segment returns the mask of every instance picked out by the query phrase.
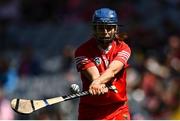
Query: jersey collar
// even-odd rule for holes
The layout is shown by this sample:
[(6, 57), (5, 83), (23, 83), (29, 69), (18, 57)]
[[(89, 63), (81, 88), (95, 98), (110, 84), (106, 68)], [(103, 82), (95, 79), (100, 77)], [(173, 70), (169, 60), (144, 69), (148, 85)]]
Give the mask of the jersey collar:
[(113, 42), (105, 49), (104, 49), (100, 46), (99, 45), (97, 46), (100, 51), (105, 54), (110, 53), (108, 52), (112, 49), (113, 43)]

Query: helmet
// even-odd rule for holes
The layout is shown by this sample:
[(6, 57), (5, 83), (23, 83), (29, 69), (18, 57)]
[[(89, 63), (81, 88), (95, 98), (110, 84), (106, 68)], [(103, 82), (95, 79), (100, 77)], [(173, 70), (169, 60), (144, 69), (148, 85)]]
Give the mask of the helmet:
[[(117, 26), (118, 20), (117, 15), (115, 11), (108, 8), (101, 8), (97, 10), (94, 13), (92, 20), (93, 27), (94, 29), (94, 34), (97, 40), (101, 43), (108, 43), (112, 42), (112, 41), (115, 37), (116, 32), (117, 34), (118, 24)], [(110, 30), (114, 29), (113, 30), (113, 31)]]
[(94, 23), (100, 23), (113, 24), (117, 24), (118, 21), (116, 12), (115, 11), (108, 8), (103, 8), (96, 10), (94, 13), (92, 21)]

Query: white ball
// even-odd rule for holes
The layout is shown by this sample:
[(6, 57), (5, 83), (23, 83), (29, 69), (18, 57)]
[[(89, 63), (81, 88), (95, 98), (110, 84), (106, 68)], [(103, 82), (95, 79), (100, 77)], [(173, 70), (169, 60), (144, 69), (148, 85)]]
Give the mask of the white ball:
[(80, 88), (79, 85), (75, 84), (72, 84), (71, 87), (72, 91), (75, 92), (80, 92)]

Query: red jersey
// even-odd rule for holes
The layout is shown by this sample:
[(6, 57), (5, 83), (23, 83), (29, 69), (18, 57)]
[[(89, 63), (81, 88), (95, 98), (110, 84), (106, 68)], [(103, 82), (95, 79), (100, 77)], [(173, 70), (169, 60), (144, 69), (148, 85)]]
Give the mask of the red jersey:
[[(75, 60), (77, 69), (79, 72), (93, 66), (96, 66), (99, 71), (100, 74), (104, 72), (108, 67), (108, 66), (113, 60), (117, 60), (122, 62), (124, 64), (124, 68), (109, 82), (116, 86), (118, 93), (109, 90), (108, 93), (102, 94), (104, 95), (87, 96), (80, 99), (80, 105), (86, 105), (86, 104), (94, 106), (106, 105), (114, 103), (122, 102), (127, 101), (126, 88), (126, 73), (125, 69), (126, 69), (128, 65), (127, 62), (130, 56), (131, 52), (130, 48), (129, 47), (126, 43), (122, 41), (118, 41), (114, 40), (110, 46), (105, 50), (99, 48), (96, 42), (95, 38), (91, 38), (91, 39), (81, 45), (75, 52)], [(83, 90), (89, 90), (89, 85), (90, 85), (92, 81), (87, 79), (81, 72), (81, 78), (83, 85)]]

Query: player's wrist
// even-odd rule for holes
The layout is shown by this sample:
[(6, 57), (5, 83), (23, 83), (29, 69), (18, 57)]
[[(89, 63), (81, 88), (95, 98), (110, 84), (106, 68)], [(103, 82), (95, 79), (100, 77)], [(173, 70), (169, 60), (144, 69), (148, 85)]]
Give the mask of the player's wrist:
[(96, 84), (104, 84), (99, 80), (94, 80), (93, 83)]

